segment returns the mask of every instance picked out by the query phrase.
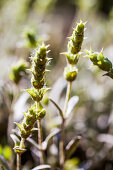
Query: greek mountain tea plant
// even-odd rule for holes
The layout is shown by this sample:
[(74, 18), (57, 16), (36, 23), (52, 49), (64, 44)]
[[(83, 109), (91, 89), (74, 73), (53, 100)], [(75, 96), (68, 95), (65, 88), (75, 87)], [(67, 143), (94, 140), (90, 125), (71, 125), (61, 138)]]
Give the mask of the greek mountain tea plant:
[[(53, 169), (57, 169), (64, 170), (65, 168), (65, 162), (70, 159), (70, 158), (74, 152), (75, 152), (81, 138), (80, 136), (75, 137), (68, 143), (66, 147), (65, 146), (65, 133), (66, 123), (69, 117), (67, 111), (69, 101), (70, 97), (72, 84), (75, 79), (76, 81), (76, 78), (78, 74), (78, 70), (76, 66), (79, 61), (79, 58), (81, 54), (81, 49), (84, 38), (85, 24), (81, 20), (73, 30), (72, 36), (69, 39), (67, 47), (67, 52), (61, 53), (66, 56), (67, 64), (67, 65), (64, 69), (64, 76), (67, 81), (67, 89), (64, 107), (64, 110), (61, 109), (56, 102), (51, 99), (50, 100), (55, 106), (58, 110), (61, 118), (60, 130), (56, 130), (56, 131), (48, 135), (44, 142), (43, 139), (42, 129), (42, 125), (41, 120), (45, 117), (46, 120), (45, 114), (46, 116), (46, 111), (44, 107), (43, 108), (42, 100), (44, 95), (47, 91), (49, 88), (46, 87), (45, 78), (46, 66), (47, 64), (51, 59), (47, 57), (48, 51), (49, 53), (48, 47), (44, 43), (40, 44), (36, 50), (35, 48), (35, 54), (31, 57), (31, 61), (32, 61), (30, 70), (32, 74), (31, 81), (32, 86), (31, 88), (26, 90), (31, 96), (34, 102), (34, 104), (29, 108), (28, 109), (27, 113), (24, 113), (24, 117), (22, 122), (21, 124), (17, 123), (16, 123), (20, 131), (20, 133), (21, 141), (15, 142), (14, 137), (13, 135), (12, 137), (15, 143), (15, 145), (14, 149), (17, 154), (17, 170), (21, 170), (21, 154), (26, 151), (24, 142), (28, 140), (33, 131), (36, 130), (38, 131), (38, 145), (33, 139), (32, 141), (30, 137), (30, 142), (37, 148), (40, 153), (40, 165), (39, 165), (33, 169), (35, 170), (40, 169), (52, 169), (51, 165), (46, 164), (46, 162), (47, 164), (45, 151), (48, 145), (48, 143), (53, 137), (58, 135), (60, 133), (59, 151), (58, 154), (59, 161), (58, 165), (55, 165), (58, 167), (53, 167)], [(104, 57), (102, 50), (100, 53), (86, 50), (87, 55), (93, 63), (93, 65), (94, 65), (98, 66), (101, 70), (108, 72), (104, 75), (110, 76), (109, 77), (113, 78), (113, 71), (112, 64), (109, 59)], [(11, 76), (14, 80), (16, 84), (18, 81)], [(37, 128), (34, 128), (34, 126), (37, 121)]]

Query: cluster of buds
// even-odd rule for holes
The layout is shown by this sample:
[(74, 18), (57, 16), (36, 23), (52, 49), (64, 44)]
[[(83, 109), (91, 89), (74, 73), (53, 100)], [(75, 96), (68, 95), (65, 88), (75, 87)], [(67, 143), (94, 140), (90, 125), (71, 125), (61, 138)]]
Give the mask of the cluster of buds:
[(104, 57), (103, 52), (103, 48), (100, 53), (92, 51), (93, 50), (87, 51), (86, 50), (87, 55), (93, 63), (93, 65), (99, 66), (98, 67), (102, 70), (107, 72), (107, 73), (103, 75), (106, 75), (112, 78), (113, 80), (113, 71), (112, 64), (110, 60), (108, 58)]
[(77, 24), (76, 29), (75, 27), (71, 37), (69, 37), (69, 40), (67, 48), (68, 50), (66, 51), (68, 52), (62, 53), (66, 55), (68, 63), (67, 67), (65, 67), (64, 72), (64, 76), (66, 79), (66, 80), (71, 82), (75, 80), (77, 76), (78, 72), (76, 66), (75, 66), (78, 62), (81, 48), (84, 37), (84, 28), (85, 22), (84, 24), (81, 20), (80, 23)]
[(24, 113), (24, 118), (21, 125), (17, 123), (18, 126), (21, 134), (21, 137), (25, 139), (31, 134), (33, 130), (34, 124), (37, 121), (35, 120), (40, 120), (45, 116), (46, 112), (46, 111), (43, 107), (41, 103), (43, 96), (48, 89), (49, 88), (44, 87), (45, 84), (44, 77), (46, 65), (49, 60), (47, 57), (47, 53), (50, 51), (47, 51), (47, 47), (49, 46), (45, 46), (43, 43), (42, 45), (38, 47), (39, 48), (34, 51), (36, 51), (34, 56), (32, 57), (31, 58), (32, 62), (32, 66), (30, 70), (32, 74), (31, 82), (33, 86), (33, 88), (25, 90), (31, 95), (31, 96), (34, 101), (37, 103), (35, 104), (29, 108), (27, 113)]

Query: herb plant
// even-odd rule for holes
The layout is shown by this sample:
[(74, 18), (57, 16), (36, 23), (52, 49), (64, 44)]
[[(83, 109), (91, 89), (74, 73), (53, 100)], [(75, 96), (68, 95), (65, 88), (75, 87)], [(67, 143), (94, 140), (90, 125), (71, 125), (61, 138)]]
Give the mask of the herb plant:
[[(21, 154), (26, 151), (24, 142), (27, 140), (33, 131), (36, 130), (38, 131), (38, 144), (35, 143), (37, 142), (30, 142), (33, 144), (37, 147), (40, 152), (40, 165), (33, 169), (51, 169), (51, 165), (46, 164), (46, 157), (44, 152), (45, 148), (43, 139), (42, 128), (42, 124), (41, 122), (43, 118), (44, 118), (46, 114), (46, 110), (43, 106), (42, 101), (44, 95), (49, 88), (46, 87), (45, 78), (46, 66), (47, 64), (51, 59), (47, 57), (48, 51), (49, 53), (48, 47), (43, 42), (40, 46), (39, 44), (37, 49), (35, 49), (35, 53), (31, 58), (31, 66), (30, 70), (32, 74), (31, 80), (32, 88), (26, 90), (31, 96), (34, 102), (34, 104), (29, 108), (28, 109), (27, 113), (24, 113), (24, 118), (21, 124), (17, 123), (16, 123), (20, 131), (21, 142), (16, 142), (14, 149), (17, 154), (17, 170), (21, 170)], [(60, 127), (60, 131), (56, 131), (55, 133), (49, 135), (47, 139), (48, 141), (54, 136), (60, 133), (59, 152), (59, 164), (57, 168), (58, 169), (59, 168), (62, 170), (66, 169), (65, 168), (65, 164), (66, 160), (70, 159), (71, 155), (75, 152), (81, 138), (80, 136), (76, 137), (74, 137), (65, 148), (65, 132), (66, 122), (68, 118), (67, 112), (68, 104), (70, 97), (72, 84), (75, 79), (76, 81), (76, 78), (78, 74), (78, 70), (76, 66), (79, 60), (81, 53), (82, 41), (83, 43), (84, 38), (85, 22), (84, 24), (81, 20), (73, 30), (72, 36), (69, 39), (67, 47), (67, 52), (61, 53), (66, 56), (67, 64), (67, 65), (64, 69), (64, 76), (67, 81), (67, 89), (64, 107), (64, 111), (58, 106), (56, 102), (51, 99), (50, 100), (56, 107), (58, 110), (62, 121)], [(113, 70), (111, 61), (103, 56), (103, 52), (101, 51), (100, 53), (86, 50), (87, 55), (93, 63), (93, 65), (99, 66), (98, 67), (102, 70), (108, 72), (105, 75), (110, 77), (113, 78)], [(12, 70), (16, 72), (10, 75), (10, 77), (16, 82), (14, 83), (18, 83), (19, 79), (19, 75), (15, 68)], [(37, 121), (37, 129), (33, 127)], [(32, 47), (33, 47), (34, 41), (30, 41)], [(14, 135), (13, 137), (12, 135), (13, 139), (14, 141)], [(46, 146), (47, 148), (47, 143)]]

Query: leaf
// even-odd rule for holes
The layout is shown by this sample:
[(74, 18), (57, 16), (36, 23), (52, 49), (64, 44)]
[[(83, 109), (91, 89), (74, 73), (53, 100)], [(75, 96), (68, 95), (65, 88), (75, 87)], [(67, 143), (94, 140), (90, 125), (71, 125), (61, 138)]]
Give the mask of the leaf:
[(59, 133), (60, 133), (61, 130), (57, 128), (53, 129), (55, 130), (51, 130), (53, 131), (47, 136), (45, 140), (42, 144), (43, 151), (44, 150), (48, 149), (47, 148), (47, 146), (50, 140)]
[(21, 133), (22, 130), (23, 132), (23, 126), (20, 124), (16, 122), (14, 122), (18, 127)]
[(79, 101), (79, 97), (78, 96), (75, 96), (71, 97), (68, 103), (67, 113), (66, 114), (66, 118), (68, 118), (70, 114), (78, 102)]
[(40, 150), (40, 146), (31, 138), (30, 139), (29, 137), (25, 140), (34, 146), (37, 150)]
[(9, 166), (7, 162), (4, 158), (4, 157), (0, 155), (0, 164), (1, 164), (7, 169), (5, 170), (10, 170)]
[(50, 100), (56, 107), (57, 108), (62, 119), (63, 120), (64, 120), (64, 116), (62, 111), (60, 107), (58, 106), (56, 102), (51, 99)]
[(43, 164), (45, 165), (40, 165), (32, 169), (33, 170), (39, 170), (50, 169), (52, 167), (49, 165)]
[(10, 136), (12, 139), (15, 145), (15, 146), (19, 146), (20, 145), (20, 141), (18, 137), (14, 134), (11, 134)]
[(66, 147), (66, 159), (69, 159), (75, 151), (81, 139), (81, 136), (78, 136), (76, 137), (69, 142)]

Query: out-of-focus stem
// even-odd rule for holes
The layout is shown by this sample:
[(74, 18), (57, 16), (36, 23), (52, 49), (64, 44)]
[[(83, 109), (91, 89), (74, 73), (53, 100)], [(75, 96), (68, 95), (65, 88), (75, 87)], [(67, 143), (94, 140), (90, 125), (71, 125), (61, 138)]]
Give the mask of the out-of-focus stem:
[[(17, 155), (17, 170), (21, 170), (21, 153), (18, 152)], [(21, 140), (19, 149), (22, 149), (24, 144), (25, 139), (23, 137)]]
[(60, 148), (60, 152), (59, 150), (60, 154), (60, 162), (61, 170), (64, 170), (65, 154), (64, 153), (64, 132), (65, 120), (65, 116), (67, 111), (68, 103), (70, 96), (71, 90), (72, 82), (68, 82), (67, 90), (66, 95), (65, 103), (64, 108), (64, 113), (63, 111), (64, 116), (64, 120), (62, 120), (61, 129), (62, 130), (61, 133)]

